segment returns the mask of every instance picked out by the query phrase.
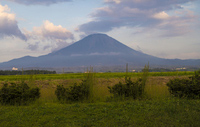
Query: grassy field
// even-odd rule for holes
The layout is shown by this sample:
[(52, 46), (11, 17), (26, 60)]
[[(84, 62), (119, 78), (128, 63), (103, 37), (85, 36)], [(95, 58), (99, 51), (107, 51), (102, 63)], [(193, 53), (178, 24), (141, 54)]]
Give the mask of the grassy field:
[[(0, 88), (4, 82), (19, 82), (23, 80), (28, 83), (30, 87), (38, 86), (41, 91), (41, 98), (28, 106), (6, 106), (0, 105), (0, 126), (5, 127), (36, 127), (34, 126), (43, 127), (77, 127), (81, 126), (85, 127), (98, 126), (118, 127), (125, 126), (159, 126), (189, 126), (200, 127), (200, 100), (190, 100), (173, 98), (169, 93), (166, 84), (170, 79), (177, 78), (186, 78), (195, 72), (165, 72), (159, 73), (151, 72), (145, 88), (145, 98), (141, 100), (113, 100), (109, 99), (111, 95), (108, 90), (107, 86), (112, 86), (119, 82), (124, 82), (125, 73), (96, 73), (96, 84), (94, 87), (94, 95), (95, 101), (92, 103), (81, 103), (63, 104), (59, 103), (55, 95), (55, 90), (57, 85), (61, 84), (67, 87), (84, 79), (84, 74), (66, 74), (44, 75), (0, 76)], [(136, 80), (142, 73), (129, 73), (133, 80)]]
[[(28, 79), (33, 78), (35, 80), (41, 80), (58, 79), (80, 79), (84, 78), (84, 73), (72, 73), (68, 74), (52, 74), (40, 75), (42, 74), (36, 75), (5, 75), (1, 75), (0, 77), (0, 81), (15, 81), (20, 80), (18, 81), (25, 80), (30, 80)], [(150, 71), (149, 76), (182, 76), (191, 75), (195, 73), (191, 71), (177, 71), (175, 72), (151, 72)], [(98, 78), (124, 78), (126, 74), (125, 72), (116, 72), (114, 73), (97, 73), (94, 75)], [(128, 76), (133, 77), (137, 77), (142, 75), (142, 73), (128, 73)]]
[(42, 127), (89, 127), (93, 126), (106, 127), (119, 127), (148, 126), (159, 127), (163, 126), (188, 127), (190, 126), (195, 127), (199, 127), (200, 123), (200, 108), (199, 110), (200, 100), (185, 100), (168, 99), (164, 100), (154, 100), (132, 101), (101, 103), (82, 104), (78, 103), (74, 104), (63, 104), (53, 103), (37, 104), (29, 106), (22, 106), (18, 107), (12, 106), (0, 106), (0, 126), (5, 127)]

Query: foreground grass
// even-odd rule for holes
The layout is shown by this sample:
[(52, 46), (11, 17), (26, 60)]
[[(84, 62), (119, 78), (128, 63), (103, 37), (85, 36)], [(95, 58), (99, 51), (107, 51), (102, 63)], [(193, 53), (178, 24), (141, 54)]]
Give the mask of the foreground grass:
[(30, 127), (34, 126), (43, 127), (66, 127), (87, 126), (85, 127), (94, 126), (100, 126), (98, 127), (106, 126), (110, 127), (125, 126), (159, 126), (192, 126), (196, 127), (200, 126), (200, 111), (199, 107), (200, 103), (200, 100), (194, 100), (165, 99), (161, 100), (149, 100), (137, 101), (111, 102), (84, 104), (80, 103), (72, 104), (47, 103), (39, 104), (35, 104), (28, 106), (22, 106), (18, 107), (14, 106), (0, 106), (0, 126), (5, 127), (25, 127), (29, 126)]

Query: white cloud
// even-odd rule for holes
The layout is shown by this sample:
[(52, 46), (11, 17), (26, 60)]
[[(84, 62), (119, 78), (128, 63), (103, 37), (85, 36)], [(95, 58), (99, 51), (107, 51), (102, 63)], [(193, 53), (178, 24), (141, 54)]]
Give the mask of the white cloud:
[(156, 25), (156, 29), (157, 28), (164, 31), (165, 33), (164, 32), (163, 36), (175, 36), (184, 35), (193, 31), (192, 27), (196, 25), (198, 21), (198, 17), (194, 15), (191, 11), (182, 11), (177, 14), (183, 14), (181, 15), (167, 16), (166, 14), (160, 15), (160, 19), (162, 19), (162, 22)]
[(26, 37), (25, 36), (21, 31), (18, 26), (15, 16), (15, 14), (11, 13), (10, 14), (10, 9), (7, 5), (3, 6), (0, 3), (0, 37), (11, 36), (17, 37), (23, 40), (26, 40)]
[(157, 13), (153, 15), (153, 18), (160, 19), (169, 19), (170, 16), (165, 12), (163, 11), (158, 13)]
[(103, 53), (95, 52), (94, 53), (86, 54), (71, 54), (71, 56), (76, 56), (74, 57), (81, 56), (114, 56), (122, 54), (118, 52), (107, 52)]
[(30, 31), (24, 30), (28, 39), (33, 41), (32, 42), (31, 44), (30, 42), (28, 48), (32, 50), (36, 50), (42, 46), (44, 50), (49, 49), (50, 47), (51, 51), (53, 51), (58, 50), (70, 44), (68, 43), (71, 42), (74, 40), (74, 35), (68, 30), (60, 25), (57, 26), (55, 25), (51, 22), (47, 20), (45, 21), (44, 21), (42, 26), (38, 27), (33, 27), (33, 31)]
[(60, 25), (56, 26), (52, 23), (50, 21), (46, 20), (47, 21), (44, 21), (42, 26), (40, 27), (34, 27), (33, 30), (33, 34), (39, 36), (43, 38), (50, 39), (61, 39), (59, 40), (73, 39), (73, 34), (65, 28), (64, 28)]

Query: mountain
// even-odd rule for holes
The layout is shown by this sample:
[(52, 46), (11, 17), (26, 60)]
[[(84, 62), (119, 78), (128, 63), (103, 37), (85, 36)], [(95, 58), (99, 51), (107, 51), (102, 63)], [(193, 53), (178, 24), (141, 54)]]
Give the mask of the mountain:
[(60, 50), (43, 56), (35, 57), (27, 56), (9, 61), (8, 62), (0, 63), (0, 69), (5, 68), (9, 68), (16, 67), (20, 68), (35, 67), (47, 68), (52, 67), (70, 67), (91, 66), (89, 65), (96, 66), (107, 66), (124, 65), (129, 62), (129, 65), (138, 66), (143, 66), (149, 62), (151, 66), (196, 66), (200, 65), (200, 60), (190, 60), (168, 59), (164, 59), (152, 56), (135, 50), (104, 34), (92, 34), (77, 42)]
[(94, 35), (90, 35), (79, 41), (71, 45), (56, 52), (49, 55), (65, 55), (70, 56), (87, 55), (103, 55), (108, 54), (112, 55), (117, 54), (115, 55), (122, 53), (122, 54), (127, 53), (125, 54), (134, 53), (138, 53), (138, 52), (132, 49), (116, 40), (104, 34), (92, 34)]

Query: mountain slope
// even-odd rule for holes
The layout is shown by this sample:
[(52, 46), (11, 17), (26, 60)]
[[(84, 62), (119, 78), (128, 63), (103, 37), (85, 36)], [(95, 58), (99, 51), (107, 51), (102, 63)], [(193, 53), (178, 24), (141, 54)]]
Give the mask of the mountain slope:
[(107, 53), (108, 55), (110, 52), (111, 56), (113, 54), (118, 54), (123, 53), (121, 54), (134, 53), (140, 53), (136, 51), (123, 44), (116, 40), (104, 34), (92, 34), (94, 35), (90, 35), (79, 41), (69, 46), (58, 51), (54, 53), (49, 54), (52, 55), (63, 55), (68, 56), (85, 55), (89, 55), (102, 54), (102, 55)]
[(166, 65), (173, 66), (180, 66), (178, 65), (187, 66), (195, 66), (200, 65), (200, 60), (181, 60), (165, 59), (159, 58), (139, 52), (133, 49), (108, 36), (104, 34), (94, 34), (88, 36), (81, 40), (75, 43), (56, 52), (51, 53), (43, 56), (36, 57), (32, 57), (28, 56), (2, 63), (0, 63), (0, 69), (5, 68), (19, 67), (17, 68), (25, 67), (23, 68), (30, 67), (61, 67), (84, 66), (90, 66), (90, 65), (94, 66), (98, 65), (103, 66), (124, 65), (129, 62), (129, 65), (139, 66), (143, 66), (149, 62), (152, 66)]

